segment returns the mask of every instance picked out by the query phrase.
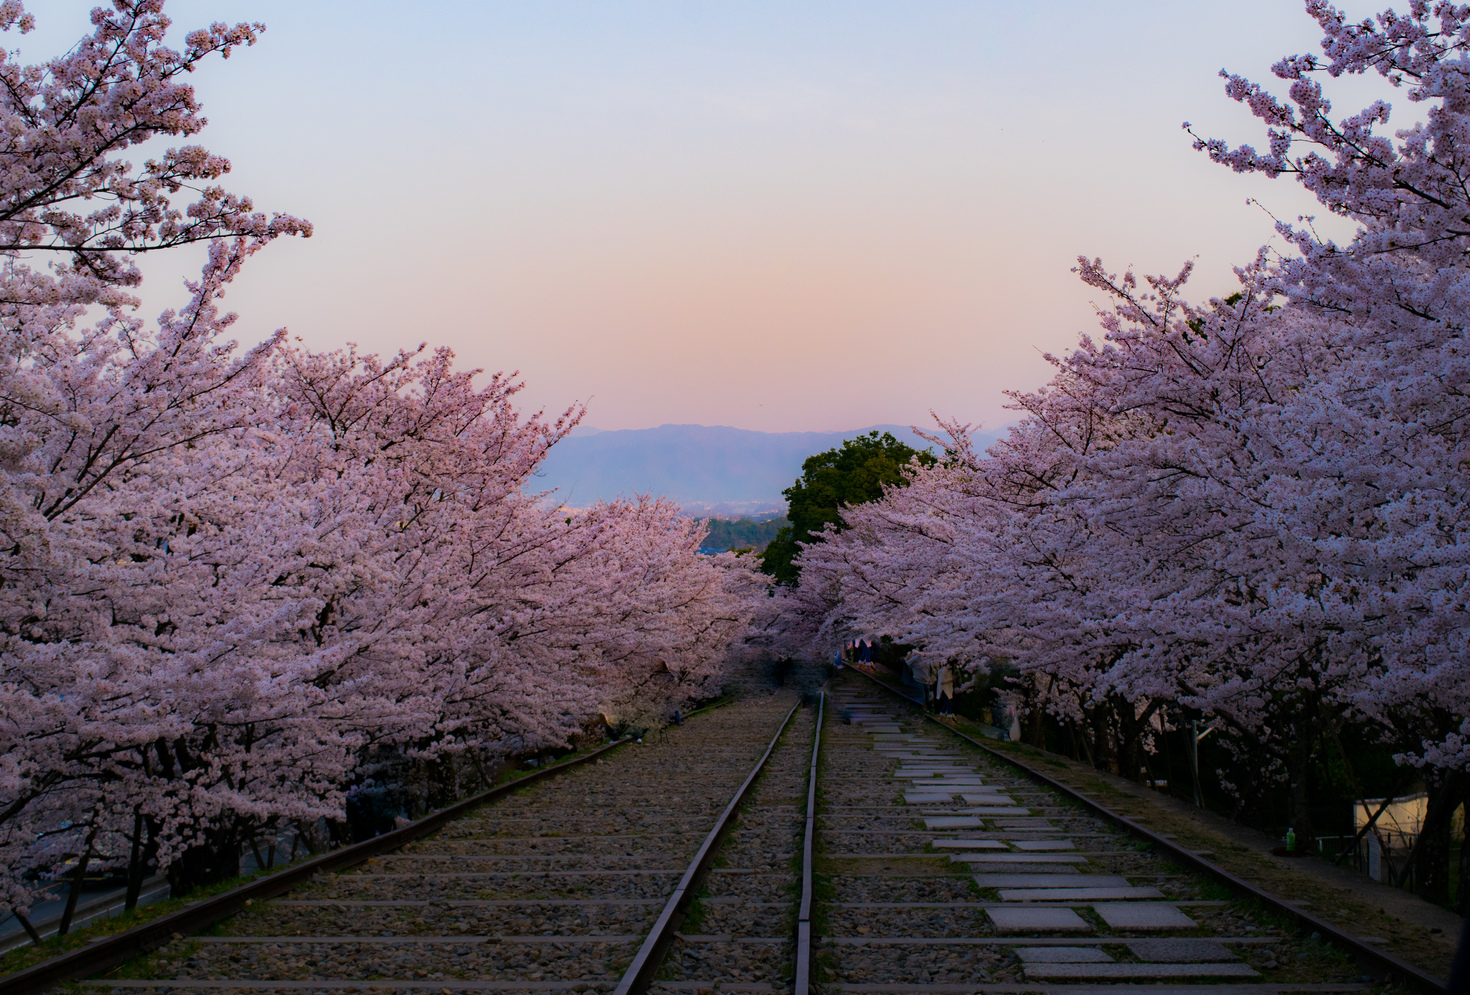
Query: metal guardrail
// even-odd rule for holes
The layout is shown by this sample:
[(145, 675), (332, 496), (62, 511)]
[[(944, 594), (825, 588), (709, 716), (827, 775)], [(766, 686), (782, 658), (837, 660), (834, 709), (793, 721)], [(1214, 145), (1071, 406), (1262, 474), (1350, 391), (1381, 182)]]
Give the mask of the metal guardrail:
[(802, 888), (798, 919), (794, 980), (794, 995), (809, 995), (810, 981), (813, 890), (814, 846), (818, 765), (825, 701), (824, 692), (819, 698), (813, 747), (809, 774), (802, 856)]
[(366, 841), (333, 850), (221, 894), (192, 903), (178, 911), (96, 941), (0, 979), (0, 995), (35, 995), (59, 984), (110, 970), (130, 959), (163, 945), (176, 936), (192, 934), (243, 910), (251, 902), (276, 896), (297, 886), (318, 873), (333, 871), (400, 848), (409, 842), (429, 834), (473, 808), (498, 799), (525, 786), (590, 761), (630, 741), (626, 737), (578, 757), (540, 769), (470, 797), (402, 827)]
[[(1434, 995), (1445, 993), (1445, 982), (1392, 955), (1361, 942), (1356, 937), (1325, 921), (1242, 879), (1204, 857), (1176, 844), (1017, 759), (953, 728), (924, 712), (925, 719), (1020, 770), (1032, 779), (1053, 789), (1134, 834), (1143, 838), (1178, 862), (1216, 879), (1233, 890), (1253, 897), (1276, 913), (1293, 921), (1299, 929), (1315, 931), (1338, 947), (1352, 954), (1360, 965), (1372, 970), (1384, 980), (1398, 980)], [(922, 707), (920, 703), (860, 669), (852, 668), (883, 689), (912, 704)]]
[(612, 995), (640, 995), (647, 990), (675, 937), (675, 932), (702, 884), (720, 841), (753, 783), (776, 747), (792, 717), (800, 707), (799, 701), (788, 713), (761, 758), (735, 793), (703, 842)]

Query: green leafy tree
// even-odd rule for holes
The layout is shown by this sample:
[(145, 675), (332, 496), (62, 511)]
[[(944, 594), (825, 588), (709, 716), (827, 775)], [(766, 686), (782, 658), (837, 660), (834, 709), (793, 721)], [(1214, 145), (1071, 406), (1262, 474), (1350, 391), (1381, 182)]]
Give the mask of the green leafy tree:
[(788, 526), (781, 528), (761, 555), (761, 569), (782, 584), (795, 585), (801, 570), (793, 561), (800, 550), (799, 543), (818, 542), (818, 534), (829, 525), (844, 527), (840, 511), (845, 507), (873, 501), (881, 497), (885, 486), (902, 486), (908, 483), (901, 470), (915, 458), (925, 465), (936, 463), (934, 455), (901, 442), (888, 433), (874, 431), (842, 443), (840, 447), (810, 457), (804, 461), (802, 477), (782, 493), (788, 500)]

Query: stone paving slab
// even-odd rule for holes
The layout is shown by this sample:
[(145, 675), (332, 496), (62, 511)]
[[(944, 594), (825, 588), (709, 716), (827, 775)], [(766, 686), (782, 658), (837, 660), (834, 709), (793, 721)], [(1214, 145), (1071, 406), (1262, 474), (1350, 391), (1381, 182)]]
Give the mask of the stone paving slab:
[(1245, 963), (1238, 963), (1208, 965), (1190, 964), (1117, 963), (1105, 964), (1065, 963), (1026, 965), (1024, 969), (1028, 978), (1104, 978), (1111, 979), (1134, 978), (1201, 977), (1258, 977), (1259, 973)]
[(975, 773), (973, 764), (964, 763), (962, 758), (917, 753), (910, 751), (880, 749), (875, 751), (880, 756), (898, 761), (900, 769), (930, 769), (962, 774)]
[(1070, 901), (1150, 899), (1161, 899), (1165, 896), (1155, 887), (1131, 887), (1109, 888), (1104, 887), (1004, 889), (1000, 891), (1000, 900), (1007, 901), (1065, 900)]
[(894, 776), (899, 779), (922, 780), (973, 782), (978, 782), (983, 786), (984, 780), (982, 774), (961, 769), (950, 769), (941, 771), (921, 774), (896, 772)]
[(993, 908), (986, 908), (986, 913), (997, 929), (1005, 931), (1091, 931), (1092, 927), (1088, 924), (1070, 908)]
[(1007, 807), (975, 807), (962, 810), (964, 814), (990, 817), (1010, 815), (1023, 815), (1028, 813), (1030, 809)]
[(1236, 959), (1233, 953), (1221, 943), (1214, 939), (1200, 938), (1154, 938), (1128, 941), (1127, 946), (1140, 960), (1162, 962), (1191, 962), (1230, 961)]
[(924, 818), (926, 829), (962, 829), (973, 828), (977, 829), (981, 827), (981, 820), (973, 816), (942, 816)]
[(1167, 903), (1144, 902), (1100, 903), (1092, 906), (1109, 926), (1118, 929), (1186, 929), (1196, 927), (1196, 923), (1176, 907)]
[(975, 773), (971, 767), (958, 765), (955, 761), (942, 758), (926, 757), (911, 753), (886, 751), (878, 751), (880, 756), (897, 761), (900, 766), (893, 776), (906, 776), (898, 772), (923, 771), (963, 776)]
[(1110, 963), (1114, 961), (1112, 957), (1097, 947), (1049, 946), (1045, 947), (1016, 947), (1014, 953), (1025, 963)]
[(978, 863), (1025, 863), (1048, 864), (1072, 864), (1085, 863), (1089, 860), (1086, 855), (1080, 854), (1073, 855), (1044, 853), (1038, 854), (1004, 852), (1002, 853), (968, 853), (950, 854), (951, 862)]
[(971, 863), (971, 869), (977, 872), (1018, 873), (1026, 873), (1046, 875), (1079, 870), (1077, 865), (1061, 864), (1054, 862), (1042, 862), (1034, 856), (1024, 862), (984, 863)]
[(1061, 888), (1086, 887), (1129, 887), (1127, 879), (1121, 876), (1059, 873), (992, 873), (974, 875), (975, 881), (980, 888)]
[(988, 849), (1004, 850), (1005, 844), (998, 840), (980, 839), (941, 839), (932, 841), (932, 846), (943, 849), (958, 849), (963, 850)]
[(1014, 840), (1010, 843), (1018, 850), (1027, 851), (1039, 851), (1072, 850), (1076, 848), (1074, 842), (1070, 840)]
[(913, 805), (918, 804), (931, 804), (949, 801), (953, 798), (953, 793), (919, 792), (905, 792), (904, 797), (905, 804)]

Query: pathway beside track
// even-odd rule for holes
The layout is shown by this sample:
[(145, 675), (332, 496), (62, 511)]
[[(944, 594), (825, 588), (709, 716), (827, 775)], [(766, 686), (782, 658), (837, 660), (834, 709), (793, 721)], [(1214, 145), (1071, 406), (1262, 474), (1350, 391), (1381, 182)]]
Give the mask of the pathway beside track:
[(828, 885), (817, 976), (825, 993), (1193, 992), (1229, 995), (1386, 990), (1331, 947), (1293, 934), (1202, 876), (1171, 866), (1143, 843), (921, 718), (854, 674), (838, 680), (823, 737), (820, 868)]

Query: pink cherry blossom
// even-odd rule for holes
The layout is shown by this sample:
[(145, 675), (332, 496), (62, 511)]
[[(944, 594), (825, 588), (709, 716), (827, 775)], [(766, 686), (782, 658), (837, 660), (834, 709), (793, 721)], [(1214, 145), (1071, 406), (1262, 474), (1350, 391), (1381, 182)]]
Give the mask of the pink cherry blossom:
[[(185, 74), (202, 59), (256, 42), (261, 25), (217, 26), (189, 35), (182, 54), (163, 47), (162, 0), (117, 0), (93, 14), (94, 32), (64, 57), (31, 67), (0, 54), (0, 250), (7, 258), (0, 306), (0, 536), (5, 558), (0, 608), (0, 904), (26, 913), (33, 871), (57, 870), (85, 854), (93, 866), (158, 866), (187, 888), (202, 865), (291, 827), (315, 845), (320, 820), (340, 820), (349, 791), (434, 766), (439, 797), (476, 785), (490, 763), (521, 752), (561, 746), (605, 720), (646, 725), (719, 684), (764, 588), (736, 557), (699, 554), (703, 530), (667, 501), (644, 498), (566, 510), (536, 487), (538, 465), (582, 415), (578, 407), (550, 419), (518, 412), (516, 376), (457, 369), (449, 351), (409, 350), (387, 359), (346, 349), (314, 354), (278, 334), (244, 350), (225, 337), (235, 317), (219, 309), (224, 290), (250, 257), (280, 235), (311, 235), (309, 222), (264, 213), (216, 184), (230, 164), (194, 145), (172, 149), (134, 170), (120, 154), (156, 136), (193, 136), (205, 123)], [(184, 305), (148, 323), (134, 314), (138, 253), (207, 242), (208, 258)], [(15, 0), (0, 4), (0, 28), (28, 29), (32, 20)]]

